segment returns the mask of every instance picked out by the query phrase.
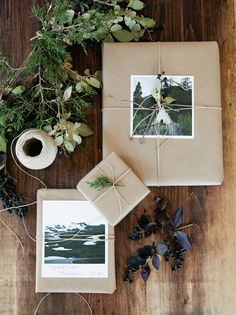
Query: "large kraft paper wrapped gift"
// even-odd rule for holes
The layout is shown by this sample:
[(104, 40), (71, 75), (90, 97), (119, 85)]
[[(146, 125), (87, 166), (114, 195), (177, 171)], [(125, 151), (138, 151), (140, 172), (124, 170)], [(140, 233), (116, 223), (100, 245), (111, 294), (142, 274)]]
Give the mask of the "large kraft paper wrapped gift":
[[(143, 200), (150, 191), (136, 175), (130, 167), (114, 152), (112, 152), (84, 177), (78, 182), (77, 188), (104, 216), (113, 227), (120, 222), (135, 206)], [(118, 186), (113, 186), (98, 190), (91, 187), (88, 183), (93, 181), (100, 176), (105, 176), (113, 183), (118, 184)]]
[[(107, 293), (112, 294), (116, 289), (115, 266), (114, 234), (114, 229), (109, 223), (107, 231), (108, 236), (106, 240), (107, 244), (107, 266), (107, 277), (69, 277), (42, 277), (43, 251), (43, 239), (42, 235), (43, 223), (43, 201), (87, 201), (77, 189), (40, 189), (37, 193), (37, 230), (36, 253), (36, 292), (50, 292), (73, 293)], [(65, 222), (67, 209), (65, 206)], [(89, 246), (92, 251), (94, 246)], [(55, 217), (55, 225), (57, 221), (57, 217)], [(55, 256), (57, 256), (57, 252), (55, 250)]]
[[(145, 184), (149, 186), (205, 185), (220, 185), (223, 180), (222, 135), (219, 50), (217, 42), (152, 42), (150, 43), (105, 43), (103, 47), (103, 157), (107, 156), (110, 152), (115, 151), (134, 171)], [(131, 100), (131, 75), (156, 75), (164, 70), (166, 75), (194, 76), (194, 139), (170, 139), (163, 144), (163, 139), (143, 138), (130, 138), (130, 103), (124, 100)]]

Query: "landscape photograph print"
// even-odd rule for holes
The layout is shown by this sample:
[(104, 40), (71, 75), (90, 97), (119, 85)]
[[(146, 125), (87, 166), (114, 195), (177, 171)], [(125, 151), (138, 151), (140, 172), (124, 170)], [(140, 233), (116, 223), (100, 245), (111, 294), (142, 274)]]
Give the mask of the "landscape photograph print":
[(77, 264), (85, 264), (89, 265), (104, 264), (106, 263), (106, 244), (105, 239), (107, 232), (107, 222), (95, 208), (87, 201), (46, 201), (44, 205), (43, 218), (43, 222), (44, 244), (43, 248), (44, 254), (43, 256), (44, 264), (58, 265)]
[(194, 78), (190, 76), (149, 75), (132, 75), (131, 78), (131, 129), (130, 128), (131, 137), (165, 137), (169, 138), (173, 137), (188, 138), (193, 138), (194, 134), (194, 101)]
[(84, 222), (72, 222), (66, 225), (62, 224), (47, 225), (45, 228), (45, 252), (44, 259), (45, 264), (105, 264), (105, 225), (103, 224), (95, 225)]

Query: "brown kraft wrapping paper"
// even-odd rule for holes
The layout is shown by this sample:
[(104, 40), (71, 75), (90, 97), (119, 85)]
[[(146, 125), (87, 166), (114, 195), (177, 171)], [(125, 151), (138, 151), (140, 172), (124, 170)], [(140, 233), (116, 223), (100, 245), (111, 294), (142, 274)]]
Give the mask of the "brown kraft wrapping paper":
[[(36, 254), (36, 292), (48, 292), (77, 293), (75, 292), (84, 293), (107, 293), (111, 294), (116, 290), (115, 267), (114, 239), (107, 240), (108, 244), (108, 278), (54, 278), (42, 277), (42, 246), (43, 244), (41, 235), (42, 233), (42, 210), (43, 200), (86, 200), (80, 192), (76, 189), (40, 189), (37, 193), (37, 231)], [(114, 235), (114, 228), (110, 225), (108, 225), (108, 235)]]
[[(77, 187), (84, 196), (103, 214), (110, 224), (114, 226), (120, 222), (150, 191), (140, 180), (128, 166), (119, 157), (116, 153), (112, 152), (107, 158), (103, 160), (78, 183)], [(121, 186), (106, 188), (98, 191), (97, 189), (91, 188), (87, 182), (93, 181), (100, 176), (107, 176), (112, 182), (116, 182)]]
[[(155, 43), (105, 43), (103, 49), (103, 157), (107, 156), (110, 152), (115, 151), (133, 170), (146, 185), (151, 186), (204, 185), (220, 185), (223, 180), (222, 128), (220, 82), (219, 48), (216, 42), (171, 42)], [(137, 138), (130, 139), (130, 103), (122, 100), (130, 100), (130, 75), (157, 75), (160, 71), (164, 71), (166, 75), (179, 75), (194, 76), (194, 139), (171, 139), (163, 145), (163, 139)]]

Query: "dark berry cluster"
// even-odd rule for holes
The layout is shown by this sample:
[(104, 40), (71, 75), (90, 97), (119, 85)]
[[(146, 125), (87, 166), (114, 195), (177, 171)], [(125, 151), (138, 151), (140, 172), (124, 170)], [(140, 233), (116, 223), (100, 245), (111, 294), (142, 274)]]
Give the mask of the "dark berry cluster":
[(192, 225), (183, 226), (183, 208), (177, 208), (174, 214), (171, 217), (167, 211), (169, 208), (169, 201), (165, 198), (156, 198), (157, 207), (152, 216), (148, 215), (145, 210), (138, 220), (139, 226), (135, 226), (132, 230), (132, 234), (127, 238), (131, 241), (133, 241), (148, 237), (153, 234), (158, 236), (157, 243), (153, 242), (152, 245), (146, 245), (143, 247), (137, 249), (137, 256), (133, 256), (128, 259), (127, 266), (125, 270), (124, 281), (127, 283), (132, 283), (134, 279), (134, 275), (137, 271), (141, 271), (141, 276), (145, 283), (147, 281), (151, 272), (151, 264), (154, 269), (159, 269), (162, 255), (166, 262), (169, 262), (173, 272), (181, 268), (182, 268), (184, 260), (184, 252), (192, 250), (191, 242), (187, 234), (181, 230)]
[[(14, 184), (15, 179), (11, 176), (9, 174), (5, 173), (2, 171), (0, 174), (0, 198), (4, 209), (18, 206), (23, 205), (25, 201), (23, 196), (21, 195), (23, 194), (17, 194), (16, 192), (16, 188)], [(25, 207), (22, 207), (18, 208), (7, 210), (11, 213), (14, 211), (19, 217), (23, 217), (25, 215), (26, 209)]]
[(175, 236), (174, 238), (166, 240), (166, 244), (168, 244), (168, 249), (164, 255), (165, 261), (170, 262), (172, 271), (174, 272), (178, 269), (181, 269), (183, 265), (184, 261), (184, 255), (183, 255), (186, 251), (179, 243), (178, 239)]

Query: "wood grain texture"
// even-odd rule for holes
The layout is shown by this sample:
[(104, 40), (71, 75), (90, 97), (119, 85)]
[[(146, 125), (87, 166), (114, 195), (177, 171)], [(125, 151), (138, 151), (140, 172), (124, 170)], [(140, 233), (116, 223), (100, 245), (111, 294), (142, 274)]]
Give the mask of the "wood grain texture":
[[(215, 40), (219, 43), (221, 55), (223, 122), (225, 181), (221, 187), (180, 187), (152, 188), (151, 194), (116, 227), (116, 257), (117, 291), (112, 295), (89, 294), (85, 296), (91, 304), (96, 315), (234, 315), (236, 311), (236, 268), (235, 259), (236, 237), (235, 231), (236, 217), (236, 136), (236, 44), (235, 18), (235, 4), (233, 0), (151, 0), (146, 13), (152, 16), (160, 27), (153, 36), (161, 41)], [(184, 205), (186, 222), (194, 222), (199, 225), (189, 231), (193, 240), (193, 251), (191, 255), (187, 255), (184, 270), (174, 275), (164, 263), (158, 273), (152, 273), (146, 287), (140, 278), (136, 277), (135, 283), (130, 286), (123, 283), (123, 274), (127, 257), (135, 253), (137, 247), (142, 246), (142, 241), (130, 244), (126, 239), (132, 226), (136, 225), (138, 215), (146, 207), (151, 211), (154, 207), (154, 197), (159, 195), (170, 197), (173, 207)], [(0, 278), (7, 277), (5, 281), (0, 281), (0, 315), (32, 315), (36, 306), (42, 295), (34, 293), (35, 275), (35, 244), (26, 236), (21, 220), (9, 214), (2, 214), (1, 218), (15, 230), (25, 244), (25, 258), (18, 268), (17, 263), (21, 256), (21, 247), (3, 226), (0, 227), (1, 252), (0, 259)], [(79, 179), (87, 173), (101, 158), (101, 96), (97, 96), (92, 107), (88, 112), (88, 121), (95, 131), (95, 136), (85, 140), (87, 152), (77, 152), (69, 159), (59, 157), (54, 164), (46, 170), (35, 172), (50, 188), (74, 188)], [(10, 56), (12, 65), (19, 66), (29, 53), (29, 40), (37, 29), (37, 25), (29, 16), (29, 9), (35, 0), (2, 0), (0, 16), (0, 48)], [(87, 307), (77, 296), (66, 294), (55, 294), (48, 297), (39, 310), (38, 315), (89, 315)], [(9, 167), (13, 174), (19, 179), (18, 190), (24, 192), (27, 201), (35, 200), (36, 190), (40, 187), (37, 182), (27, 177), (9, 161)], [(86, 57), (80, 50), (74, 47), (73, 54), (78, 68), (82, 70), (88, 66), (93, 70), (101, 67), (101, 58), (93, 52)], [(31, 235), (35, 235), (35, 208), (30, 206), (25, 221)]]

